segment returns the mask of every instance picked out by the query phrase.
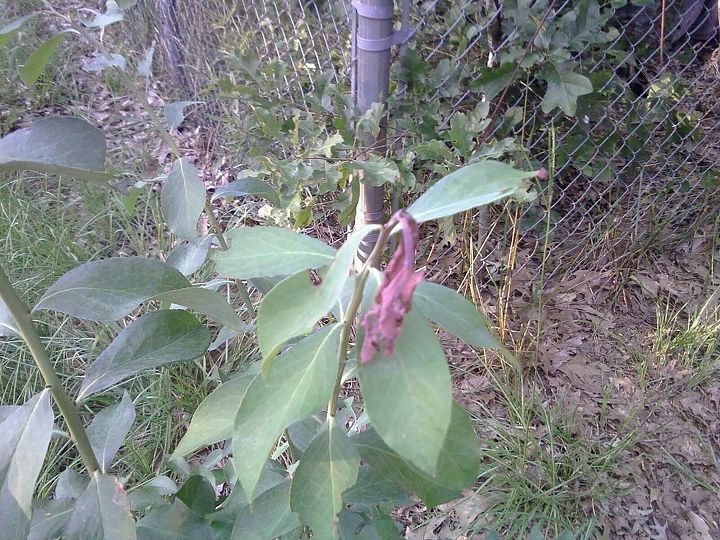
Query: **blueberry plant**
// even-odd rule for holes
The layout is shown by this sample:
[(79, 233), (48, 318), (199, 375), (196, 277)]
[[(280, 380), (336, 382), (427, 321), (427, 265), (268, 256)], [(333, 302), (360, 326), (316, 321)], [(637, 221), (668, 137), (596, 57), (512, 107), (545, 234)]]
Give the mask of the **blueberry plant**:
[[(453, 290), (424, 280), (414, 261), (420, 225), (510, 197), (525, 200), (539, 171), (525, 172), (494, 160), (476, 161), (447, 174), (384, 225), (355, 230), (337, 250), (310, 236), (277, 226), (240, 227), (224, 232), (212, 213), (197, 168), (181, 154), (168, 129), (181, 117), (185, 102), (166, 110), (167, 127), (145, 102), (149, 116), (177, 157), (160, 190), (165, 225), (184, 242), (165, 261), (140, 257), (117, 257), (82, 264), (59, 278), (29, 311), (0, 267), (0, 335), (20, 337), (30, 350), (47, 387), (23, 405), (0, 407), (0, 521), (6, 539), (259, 538), (399, 538), (399, 531), (391, 516), (392, 508), (418, 497), (428, 508), (453, 499), (475, 483), (479, 464), (479, 443), (467, 413), (453, 400), (449, 368), (434, 327), (440, 327), (475, 347), (502, 348), (473, 304)], [(128, 491), (113, 471), (114, 461), (135, 420), (134, 402), (128, 393), (90, 418), (80, 408), (144, 371), (203, 357), (215, 336), (247, 331), (248, 325), (220, 293), (193, 283), (189, 277), (201, 266), (210, 263), (243, 292), (247, 283), (271, 282), (256, 311), (248, 295), (241, 295), (254, 324), (262, 358), (217, 387), (199, 406), (184, 436), (166, 463), (174, 478), (164, 475)], [(102, 131), (79, 118), (48, 117), (0, 138), (0, 173), (29, 170), (90, 180), (105, 185), (112, 179), (105, 169), (106, 144)], [(80, 388), (73, 396), (61, 383), (34, 323), (48, 310), (122, 329), (86, 369)], [(25, 82), (31, 85), (66, 32), (80, 35), (97, 48), (92, 67), (128, 71), (126, 58), (108, 50), (96, 34), (121, 18), (134, 2), (108, 0), (106, 10), (76, 21), (46, 4), (45, 15), (54, 17), (67, 27), (40, 47), (22, 68)], [(84, 464), (84, 471), (63, 470), (51, 499), (34, 499), (34, 489), (52, 437), (65, 428)], [(359, 244), (369, 233), (378, 234), (377, 246), (364, 265), (355, 264)], [(28, 17), (0, 28), (0, 46), (13, 38)], [(204, 211), (215, 228), (211, 236), (197, 236), (198, 222)], [(354, 398), (342, 392), (346, 382), (357, 379), (360, 393)], [(394, 236), (398, 246), (381, 272), (383, 254)], [(136, 64), (141, 76), (149, 76), (149, 55)], [(342, 162), (349, 170), (369, 166), (347, 157)], [(61, 415), (56, 430), (53, 403)], [(202, 449), (201, 458), (185, 461)]]

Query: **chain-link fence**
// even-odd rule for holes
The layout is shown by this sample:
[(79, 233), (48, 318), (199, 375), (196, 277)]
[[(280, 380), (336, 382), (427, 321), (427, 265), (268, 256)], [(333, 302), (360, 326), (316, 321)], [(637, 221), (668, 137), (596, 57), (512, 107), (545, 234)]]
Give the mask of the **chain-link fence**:
[(350, 75), (350, 23), (352, 10), (349, 2), (318, 3), (305, 0), (281, 0), (269, 2), (210, 0), (206, 2), (183, 2), (171, 0), (143, 0), (135, 23), (147, 26), (143, 39), (163, 41), (163, 30), (169, 22), (176, 25), (174, 40), (179, 50), (176, 60), (169, 61), (181, 65), (168, 65), (167, 53), (163, 60), (165, 73), (184, 70), (191, 92), (202, 92), (208, 83), (227, 74), (227, 58), (253, 53), (263, 66), (275, 60), (281, 62), (286, 70), (284, 92), (297, 96), (300, 103), (313, 79), (328, 69), (333, 69), (337, 76)]
[[(566, 1), (432, 0), (396, 3), (398, 30), (402, 7), (409, 9), (410, 37), (404, 54), (395, 54), (396, 65), (424, 63), (425, 83), (423, 100), (441, 114), (435, 130), (451, 129), (454, 111), (469, 114), (485, 102), (486, 114), (472, 135), (475, 154), (507, 144), (505, 156), (520, 160), (520, 166), (545, 166), (551, 171), (550, 181), (540, 186), (534, 203), (492, 209), (479, 235), (475, 266), (499, 260), (505, 274), (530, 282), (564, 276), (588, 265), (598, 271), (624, 269), (655, 251), (683, 240), (716, 218), (720, 160), (718, 18), (719, 3), (715, 0), (691, 0), (599, 5), (593, 0)], [(219, 76), (228, 56), (252, 49), (261, 65), (277, 59), (285, 65), (283, 92), (302, 102), (316, 77), (330, 69), (336, 81), (350, 85), (354, 10), (348, 0), (281, 0), (266, 2), (216, 0), (204, 3), (177, 2), (185, 59), (202, 59), (206, 66), (190, 63), (189, 69)], [(393, 102), (400, 105), (409, 92), (406, 84), (392, 87), (406, 92)], [(234, 35), (232, 47), (222, 36)]]
[[(501, 115), (519, 114), (515, 125), (496, 121), (483, 136), (517, 136), (531, 160), (553, 169), (550, 184), (541, 187), (537, 201), (518, 210), (511, 228), (491, 227), (504, 233), (505, 248), (518, 250), (513, 270), (533, 282), (541, 273), (547, 279), (588, 266), (599, 270), (616, 269), (647, 254), (652, 248), (688, 238), (688, 233), (717, 216), (717, 181), (720, 158), (717, 51), (717, 3), (659, 2), (641, 7), (626, 6), (605, 12), (609, 17), (590, 31), (608, 32), (602, 44), (588, 35), (584, 48), (567, 47), (567, 34), (548, 45), (564, 28), (561, 22), (551, 33), (553, 23), (564, 18), (601, 18), (590, 2), (469, 2), (462, 3), (431, 2), (415, 7), (415, 41), (420, 57), (437, 65), (446, 58), (464, 75), (449, 74), (445, 80), (463, 81), (461, 87), (445, 98), (453, 109), (478, 98), (477, 89), (487, 89), (488, 65), (500, 72), (504, 58), (523, 64), (535, 53), (548, 62), (547, 48), (566, 46), (574, 73), (582, 73), (593, 81), (593, 93), (578, 97), (577, 112), (572, 118), (560, 110), (544, 113), (537, 77), (542, 65), (536, 71), (521, 68), (525, 79), (493, 104)], [(442, 84), (432, 99), (442, 99)]]

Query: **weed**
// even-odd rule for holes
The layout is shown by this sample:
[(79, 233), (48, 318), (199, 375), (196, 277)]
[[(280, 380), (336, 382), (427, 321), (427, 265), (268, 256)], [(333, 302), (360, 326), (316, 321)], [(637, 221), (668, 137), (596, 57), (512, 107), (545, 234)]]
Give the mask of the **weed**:
[(658, 307), (657, 316), (657, 327), (652, 346), (653, 358), (656, 363), (672, 368), (676, 367), (693, 370), (689, 383), (690, 387), (694, 387), (704, 382), (720, 369), (720, 307), (717, 303), (720, 288), (713, 291), (699, 308), (688, 317), (687, 313), (687, 305), (672, 306), (670, 301), (666, 302), (664, 307)]
[(621, 455), (636, 441), (633, 432), (604, 441), (593, 440), (585, 434), (580, 419), (560, 403), (550, 404), (543, 401), (539, 390), (520, 382), (512, 383), (495, 380), (497, 387), (501, 392), (502, 411), (492, 410), (479, 401), (478, 406), (481, 413), (475, 420), (483, 442), (480, 484), (477, 492), (488, 499), (488, 510), (470, 532), (474, 534), (490, 527), (502, 531), (507, 538), (525, 538), (534, 525), (540, 525), (550, 537), (556, 537), (566, 530), (585, 530), (583, 537), (592, 537), (596, 521), (595, 514), (603, 503), (621, 493)]
[[(52, 180), (43, 175), (25, 174), (3, 178), (0, 182), (0, 257), (25, 300), (32, 305), (57, 278), (80, 263), (129, 251), (148, 256), (160, 247), (168, 248), (170, 239), (158, 234), (155, 225), (159, 212), (156, 194), (148, 189), (142, 192), (132, 214), (123, 210), (121, 199), (113, 193), (74, 181)], [(139, 485), (165, 468), (163, 461), (184, 433), (188, 421), (187, 412), (194, 411), (218, 381), (258, 354), (242, 337), (216, 355), (214, 363), (209, 360), (195, 364), (181, 364), (143, 374), (130, 382), (138, 419), (117, 464), (117, 470)], [(114, 333), (100, 325), (45, 313), (42, 327), (43, 342), (65, 387), (73, 394), (77, 393), (84, 371), (100, 350), (112, 341)], [(0, 403), (24, 403), (45, 385), (29, 352), (19, 339), (5, 339), (0, 344)], [(47, 465), (38, 481), (38, 495), (47, 497), (53, 490), (59, 473), (67, 467), (82, 468), (75, 450), (66, 434), (57, 433), (48, 452)], [(117, 389), (87, 404), (82, 414), (90, 413), (118, 400), (122, 392)]]

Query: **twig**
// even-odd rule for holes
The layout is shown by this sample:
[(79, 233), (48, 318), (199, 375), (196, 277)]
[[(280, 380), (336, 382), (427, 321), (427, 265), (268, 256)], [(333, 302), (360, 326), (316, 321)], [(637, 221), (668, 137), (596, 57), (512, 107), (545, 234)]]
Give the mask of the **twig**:
[(342, 377), (347, 361), (350, 334), (362, 300), (364, 288), (371, 268), (376, 267), (380, 256), (391, 232), (393, 227), (384, 226), (380, 231), (377, 241), (372, 252), (365, 263), (363, 268), (358, 276), (350, 302), (343, 318), (338, 357), (338, 370), (335, 384), (331, 398), (328, 404), (327, 419), (334, 418), (337, 412), (339, 396), (342, 383)]

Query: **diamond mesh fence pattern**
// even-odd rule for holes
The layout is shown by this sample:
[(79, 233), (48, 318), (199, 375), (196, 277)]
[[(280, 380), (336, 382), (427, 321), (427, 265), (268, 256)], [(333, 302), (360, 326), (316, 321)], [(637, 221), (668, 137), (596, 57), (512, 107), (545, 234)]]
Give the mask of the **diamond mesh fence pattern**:
[[(578, 25), (602, 14), (595, 1), (568, 1), (433, 0), (410, 2), (411, 51), (428, 65), (435, 88), (428, 101), (441, 103), (443, 111), (467, 111), (485, 99), (489, 102), (489, 121), (475, 139), (477, 143), (514, 137), (526, 161), (519, 166), (544, 166), (551, 171), (550, 181), (538, 186), (538, 197), (532, 204), (508, 204), (482, 217), (484, 227), (476, 241), (493, 249), (478, 250), (475, 265), (502, 260), (505, 272), (529, 281), (563, 276), (587, 265), (598, 271), (623, 268), (642, 260), (658, 245), (666, 247), (684, 239), (716, 217), (718, 205), (717, 173), (720, 162), (720, 102), (717, 42), (718, 3), (714, 0), (689, 0), (603, 8), (604, 23), (581, 36), (584, 48), (568, 47), (562, 24)], [(301, 103), (317, 75), (332, 68), (336, 80), (350, 80), (353, 9), (349, 0), (317, 0), (237, 1), (211, 0), (202, 3), (177, 2), (177, 15), (184, 33), (181, 43), (186, 58), (206, 59), (211, 73), (222, 72), (222, 57), (236, 53), (213, 35), (233, 33), (239, 45), (254, 51), (261, 65), (276, 59), (286, 65), (284, 91)], [(592, 82), (592, 93), (579, 96), (572, 112), (544, 108), (545, 83), (537, 73), (553, 67), (536, 63), (538, 50), (568, 49), (566, 61), (573, 71)], [(559, 80), (571, 94), (573, 81)], [(400, 22), (400, 2), (396, 2)]]
[[(718, 53), (710, 54), (717, 43), (717, 3), (698, 4), (668, 1), (661, 14), (660, 4), (617, 9), (606, 25), (618, 29), (614, 38), (599, 46), (591, 45), (568, 58), (593, 82), (593, 95), (579, 98), (577, 114), (573, 118), (560, 112), (544, 113), (535, 80), (520, 81), (526, 88), (507, 92), (504, 104), (492, 99), (492, 106), (500, 107), (499, 117), (516, 114), (519, 119), (511, 128), (498, 121), (483, 134), (485, 138), (511, 134), (518, 138), (531, 161), (552, 170), (551, 182), (539, 188), (539, 197), (531, 205), (509, 207), (511, 220), (506, 214), (488, 228), (502, 234), (503, 250), (515, 249), (514, 268), (505, 269), (533, 282), (541, 274), (547, 279), (589, 266), (597, 270), (616, 269), (638, 261), (653, 247), (687, 239), (690, 232), (717, 217), (717, 172), (720, 165)], [(574, 2), (435, 2), (414, 5), (414, 44), (421, 58), (436, 65), (447, 59), (454, 69), (443, 82), (464, 81), (450, 92), (441, 84), (432, 99), (444, 99), (454, 110), (483, 97), (471, 88), (487, 74), (486, 65), (497, 66), (517, 48), (519, 32), (532, 36), (515, 62), (523, 63), (542, 43), (544, 28), (572, 8)], [(537, 30), (518, 29), (508, 17), (503, 4), (532, 11)], [(603, 96), (595, 105), (592, 98)]]
[[(253, 52), (262, 66), (272, 61), (282, 62), (287, 70), (284, 90), (301, 102), (315, 77), (332, 67), (337, 75), (350, 75), (350, 24), (352, 9), (349, 1), (318, 2), (303, 0), (256, 1), (252, 0), (208, 0), (204, 2), (172, 2), (180, 30), (178, 39), (188, 69), (197, 72), (190, 79), (207, 80), (206, 74), (224, 75), (224, 61), (229, 55)], [(197, 65), (198, 60), (207, 62), (207, 65)]]

